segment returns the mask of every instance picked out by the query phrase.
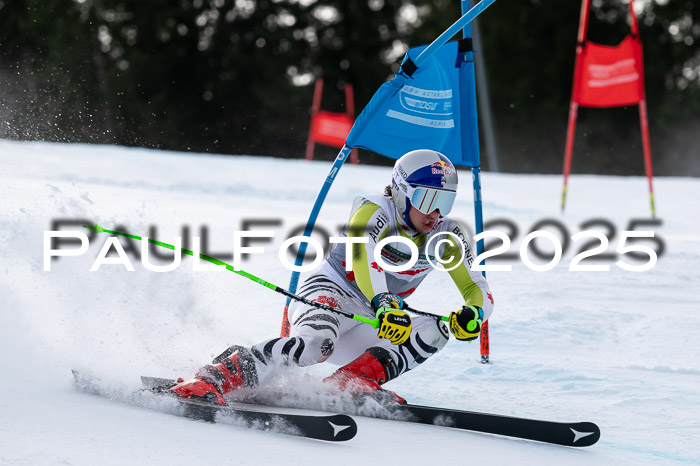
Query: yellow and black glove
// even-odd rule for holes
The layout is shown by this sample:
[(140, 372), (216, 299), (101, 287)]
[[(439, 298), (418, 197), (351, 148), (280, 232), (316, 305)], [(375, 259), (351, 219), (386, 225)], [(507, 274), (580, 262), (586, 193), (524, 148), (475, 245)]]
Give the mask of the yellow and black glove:
[(459, 340), (464, 341), (471, 341), (479, 337), (483, 318), (483, 310), (478, 306), (473, 305), (469, 306), (463, 306), (461, 310), (450, 313), (449, 320), (449, 325), (451, 333)]
[(396, 295), (389, 293), (381, 293), (374, 297), (371, 302), (372, 307), (379, 322), (378, 331), (378, 337), (388, 339), (393, 345), (399, 345), (407, 341), (410, 336), (412, 326), (412, 322), (410, 316), (401, 310), (405, 305), (402, 299)]
[(397, 345), (403, 344), (409, 339), (412, 327), (412, 322), (410, 316), (405, 312), (400, 310), (384, 307), (377, 310), (377, 317), (379, 321), (378, 337), (388, 339), (392, 344)]

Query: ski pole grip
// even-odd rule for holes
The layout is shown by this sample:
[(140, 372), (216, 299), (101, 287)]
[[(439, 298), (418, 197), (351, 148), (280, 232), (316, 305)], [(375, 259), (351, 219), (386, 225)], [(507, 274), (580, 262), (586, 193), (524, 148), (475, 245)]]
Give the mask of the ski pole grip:
[(376, 329), (379, 328), (379, 319), (374, 318), (376, 319), (369, 318), (355, 314), (354, 316), (353, 314), (353, 320), (356, 320), (369, 325)]

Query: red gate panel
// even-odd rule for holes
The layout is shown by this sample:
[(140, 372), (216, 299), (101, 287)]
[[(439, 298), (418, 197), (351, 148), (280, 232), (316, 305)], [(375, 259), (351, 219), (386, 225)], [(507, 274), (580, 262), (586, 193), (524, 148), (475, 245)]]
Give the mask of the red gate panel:
[(618, 46), (607, 46), (593, 43), (588, 41), (583, 44), (581, 53), (577, 55), (578, 65), (574, 85), (573, 100), (581, 106), (590, 107), (611, 107), (637, 104), (644, 99), (644, 94), (641, 44), (638, 37), (629, 35)]
[(354, 123), (354, 119), (346, 114), (323, 111), (319, 111), (311, 117), (311, 137), (315, 142), (338, 148), (343, 147), (347, 135), (350, 131)]

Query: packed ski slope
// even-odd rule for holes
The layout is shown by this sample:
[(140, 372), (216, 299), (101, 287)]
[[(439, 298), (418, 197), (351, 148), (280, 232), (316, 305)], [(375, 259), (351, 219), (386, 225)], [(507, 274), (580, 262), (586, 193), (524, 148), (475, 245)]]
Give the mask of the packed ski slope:
[[(273, 241), (257, 243), (265, 252), (243, 262), (243, 269), (286, 288), (290, 273), (280, 264), (277, 248), (303, 224), (331, 164), (257, 157), (227, 157), (96, 146), (0, 141), (0, 309), (0, 419), (0, 464), (147, 464), (436, 464), (697, 464), (700, 460), (700, 314), (700, 220), (696, 201), (700, 198), (700, 179), (662, 177), (655, 182), (659, 227), (649, 227), (665, 244), (665, 250), (651, 271), (635, 273), (620, 269), (613, 260), (597, 261), (611, 266), (609, 272), (576, 272), (567, 270), (582, 241), (568, 246), (558, 266), (547, 272), (532, 271), (517, 258), (496, 263), (512, 265), (512, 271), (487, 274), (497, 304), (491, 322), (491, 365), (479, 364), (479, 345), (450, 341), (445, 350), (417, 369), (386, 385), (415, 403), (561, 421), (594, 421), (602, 428), (601, 442), (590, 448), (574, 449), (428, 426), (358, 418), (359, 435), (342, 445), (189, 420), (74, 391), (70, 368), (88, 371), (112, 386), (138, 387), (140, 374), (168, 377), (188, 376), (230, 344), (251, 344), (279, 333), (283, 297), (231, 272), (194, 272), (190, 258), (172, 273), (149, 272), (132, 253), (134, 272), (110, 263), (89, 271), (108, 236), (94, 236), (85, 255), (51, 260), (51, 271), (44, 271), (44, 232), (54, 228), (57, 221), (82, 220), (171, 243), (176, 236), (207, 237), (206, 251), (213, 256), (231, 255), (234, 230), (274, 230)], [(482, 174), (485, 219), (507, 219), (520, 229), (510, 234), (515, 254), (524, 236), (540, 219), (555, 219), (573, 236), (590, 219), (606, 219), (617, 229), (608, 249), (612, 251), (632, 218), (649, 218), (646, 181), (642, 177), (572, 176), (566, 214), (559, 214), (560, 176)], [(331, 234), (345, 221), (355, 195), (381, 191), (391, 175), (389, 168), (345, 165), (334, 183), (318, 221)], [(413, 307), (446, 314), (460, 305), (459, 295), (447, 276), (435, 271), (409, 302)], [(470, 173), (459, 171), (462, 182), (455, 215), (471, 224), (473, 208)], [(322, 365), (287, 376), (299, 386), (306, 376), (319, 378), (333, 372), (334, 366)], [(140, 245), (122, 241), (127, 251)]]

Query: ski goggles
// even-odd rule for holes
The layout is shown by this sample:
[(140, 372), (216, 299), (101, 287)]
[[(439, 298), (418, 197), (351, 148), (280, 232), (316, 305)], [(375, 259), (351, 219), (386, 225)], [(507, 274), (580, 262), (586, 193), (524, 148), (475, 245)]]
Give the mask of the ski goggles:
[(409, 186), (409, 196), (412, 206), (422, 213), (427, 215), (438, 209), (441, 216), (446, 216), (452, 209), (456, 196), (456, 192), (452, 191), (439, 190), (434, 188), (422, 187), (414, 187)]

